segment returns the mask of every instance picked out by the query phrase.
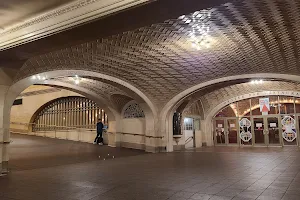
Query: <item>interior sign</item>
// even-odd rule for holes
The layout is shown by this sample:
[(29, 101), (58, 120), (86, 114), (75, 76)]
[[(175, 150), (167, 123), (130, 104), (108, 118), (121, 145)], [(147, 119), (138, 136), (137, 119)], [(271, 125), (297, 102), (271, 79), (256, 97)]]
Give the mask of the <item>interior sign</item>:
[(260, 98), (259, 100), (260, 108), (260, 112), (262, 112), (262, 115), (268, 115), (268, 113), (270, 110), (269, 98)]

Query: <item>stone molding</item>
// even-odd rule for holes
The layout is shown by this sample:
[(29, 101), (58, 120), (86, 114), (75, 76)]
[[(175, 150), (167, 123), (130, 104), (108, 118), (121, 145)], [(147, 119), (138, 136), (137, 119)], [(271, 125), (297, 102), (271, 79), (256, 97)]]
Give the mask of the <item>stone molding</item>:
[(228, 105), (234, 102), (255, 97), (268, 96), (272, 96), (276, 95), (280, 96), (287, 96), (300, 97), (300, 92), (296, 91), (263, 91), (259, 92), (256, 92), (245, 94), (231, 98), (221, 103), (208, 112), (209, 113), (206, 118), (209, 119), (211, 119), (219, 110)]
[(24, 97), (37, 95), (50, 93), (57, 92), (61, 91), (61, 89), (57, 88), (48, 88), (50, 89), (46, 89), (34, 91), (21, 93), (18, 97)]
[(38, 16), (30, 19), (22, 23), (17, 24), (7, 28), (6, 30), (0, 31), (0, 51), (7, 49), (26, 43), (30, 42), (34, 40), (40, 39), (75, 26), (85, 23), (115, 12), (149, 1), (150, 0), (78, 0)]

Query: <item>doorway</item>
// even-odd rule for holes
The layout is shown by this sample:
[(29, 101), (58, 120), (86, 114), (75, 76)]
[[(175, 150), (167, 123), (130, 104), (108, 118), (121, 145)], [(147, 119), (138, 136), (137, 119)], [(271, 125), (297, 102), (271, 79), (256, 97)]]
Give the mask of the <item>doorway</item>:
[(237, 118), (222, 118), (214, 120), (214, 137), (215, 145), (238, 145), (239, 140), (238, 139), (238, 122)]
[(194, 119), (192, 118), (184, 118), (184, 134), (185, 144), (184, 144), (186, 149), (193, 148), (195, 147), (195, 132)]
[(215, 118), (213, 121), (213, 138), (215, 146), (258, 146), (264, 147), (279, 146), (277, 147), (285, 146), (298, 145), (297, 136), (297, 124), (300, 125), (300, 116), (280, 115), (269, 115), (265, 116), (255, 116), (240, 118), (242, 119), (226, 117), (222, 118)]
[(254, 146), (282, 146), (282, 139), (280, 136), (281, 129), (280, 122), (280, 118), (277, 116), (254, 116), (253, 118), (252, 116), (253, 126), (253, 136)]
[[(257, 146), (280, 146), (278, 147), (287, 146), (299, 146), (298, 134), (300, 131), (300, 97), (293, 97), (277, 95), (270, 95), (263, 98), (261, 97), (256, 97), (245, 99), (231, 103), (219, 110), (214, 117), (212, 123), (213, 136), (212, 138), (215, 145), (223, 145)], [(266, 101), (267, 98), (269, 103), (262, 107), (261, 103)]]

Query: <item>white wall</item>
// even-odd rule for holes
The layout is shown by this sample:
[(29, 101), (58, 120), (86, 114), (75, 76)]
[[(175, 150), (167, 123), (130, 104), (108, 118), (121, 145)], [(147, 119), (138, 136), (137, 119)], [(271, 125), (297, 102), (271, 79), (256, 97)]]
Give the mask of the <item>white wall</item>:
[[(126, 133), (121, 135), (121, 140), (122, 146), (130, 147), (132, 144), (132, 148), (136, 148), (136, 147), (140, 146), (140, 148), (144, 148), (141, 146), (145, 144), (145, 139), (144, 134), (145, 136), (145, 118), (129, 118), (127, 119), (123, 119), (121, 120), (122, 126), (122, 132), (124, 133)], [(136, 134), (137, 135), (128, 135), (130, 134)], [(129, 134), (125, 134), (128, 133), (130, 133)]]
[(194, 146), (194, 139), (189, 139), (188, 141), (188, 138), (193, 137), (193, 130), (184, 130), (185, 140), (185, 141), (189, 142), (185, 144), (185, 148), (193, 148)]
[[(52, 100), (63, 97), (72, 96), (82, 96), (78, 94), (77, 93), (62, 89), (61, 91), (54, 92), (29, 96), (22, 97), (23, 101), (23, 105), (18, 105), (12, 106), (11, 113), (10, 121), (13, 122), (30, 123), (30, 121), (35, 112), (41, 107), (45, 104)], [(24, 93), (38, 91), (46, 90), (47, 89), (51, 89), (51, 87), (43, 86), (32, 86), (21, 92)], [(27, 132), (30, 128), (26, 125), (11, 124), (10, 127), (13, 130), (21, 132)]]

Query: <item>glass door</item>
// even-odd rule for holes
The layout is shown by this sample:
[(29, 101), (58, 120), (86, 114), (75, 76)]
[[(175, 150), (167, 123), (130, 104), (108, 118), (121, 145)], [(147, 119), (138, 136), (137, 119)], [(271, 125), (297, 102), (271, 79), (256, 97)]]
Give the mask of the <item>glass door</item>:
[(226, 141), (225, 126), (225, 119), (215, 119), (214, 122), (214, 135), (215, 145), (226, 145)]
[(268, 145), (271, 146), (280, 146), (281, 144), (280, 130), (279, 123), (279, 118), (277, 117), (266, 117), (266, 123), (267, 135)]
[(234, 145), (238, 144), (238, 132), (239, 128), (238, 127), (237, 118), (220, 118), (214, 120), (214, 137), (215, 145)]
[(267, 142), (265, 134), (266, 134), (265, 127), (264, 118), (262, 117), (253, 117), (253, 121), (254, 127), (253, 125), (254, 139), (254, 143), (256, 146), (260, 146), (260, 145), (264, 146), (267, 145)]
[(238, 144), (238, 130), (237, 119), (235, 118), (233, 119), (229, 119), (225, 120), (227, 121), (227, 127), (228, 133), (227, 131), (228, 144), (231, 145)]

